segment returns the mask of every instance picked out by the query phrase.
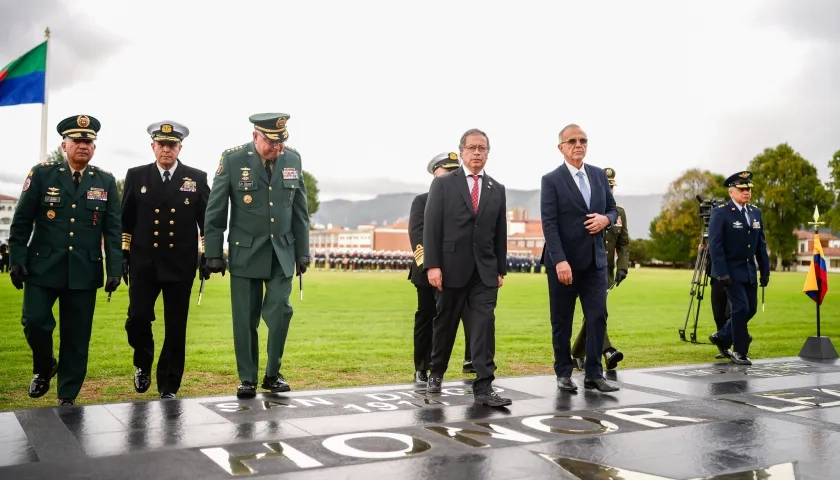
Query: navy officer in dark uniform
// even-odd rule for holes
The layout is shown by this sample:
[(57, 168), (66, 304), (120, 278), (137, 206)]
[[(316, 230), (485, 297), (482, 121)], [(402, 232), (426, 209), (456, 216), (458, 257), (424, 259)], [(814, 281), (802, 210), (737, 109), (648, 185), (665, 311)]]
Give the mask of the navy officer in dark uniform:
[[(430, 285), (426, 273), (423, 268), (424, 259), (423, 238), (424, 213), (428, 197), (428, 192), (415, 196), (410, 209), (409, 224), (409, 236), (414, 256), (414, 260), (409, 271), (408, 279), (413, 283), (417, 291), (418, 300), (414, 326), (414, 358), (415, 368), (414, 383), (427, 383), (431, 360), (433, 329), (433, 320), (436, 314), (435, 288)], [(457, 152), (447, 152), (435, 156), (427, 166), (427, 171), (435, 177), (451, 172), (459, 167)], [(462, 373), (475, 373), (471, 358), (469, 341), (467, 339)], [(466, 337), (466, 324), (464, 323)]]
[[(752, 173), (746, 170), (732, 175), (725, 182), (732, 201), (713, 210), (710, 219), (708, 248), (712, 264), (711, 275), (724, 286), (731, 305), (731, 316), (722, 329), (708, 338), (726, 356), (738, 365), (751, 365), (748, 353), (751, 338), (748, 332), (747, 323), (757, 312), (757, 287), (768, 285), (770, 268), (764, 232), (764, 226), (760, 210), (749, 204), (751, 197)], [(760, 273), (758, 279), (756, 273), (756, 259)], [(732, 351), (727, 350), (732, 345)]]
[(180, 387), (185, 365), (185, 346), (190, 297), (199, 264), (199, 250), (202, 250), (201, 267), (203, 278), (209, 278), (203, 256), (204, 217), (210, 190), (205, 172), (185, 165), (178, 158), (184, 140), (189, 134), (188, 128), (171, 120), (151, 124), (147, 130), (152, 140), (151, 146), (156, 158), (155, 162), (129, 169), (126, 176), (122, 203), (123, 251), (123, 275), (129, 289), (128, 317), (125, 326), (129, 343), (134, 350), (133, 363), (135, 367), (134, 388), (139, 393), (145, 393), (151, 385), (151, 370), (155, 352), (151, 321), (155, 320), (154, 306), (159, 295), (163, 293), (165, 330), (165, 337), (156, 369), (157, 388), (161, 399), (174, 398)]

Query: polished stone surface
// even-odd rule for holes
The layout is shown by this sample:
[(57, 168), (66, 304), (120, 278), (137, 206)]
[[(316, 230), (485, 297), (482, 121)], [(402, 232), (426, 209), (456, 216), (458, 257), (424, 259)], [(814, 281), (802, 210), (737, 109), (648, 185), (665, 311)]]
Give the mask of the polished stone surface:
[(198, 478), (207, 479), (246, 478), (353, 479), (396, 478), (403, 480), (434, 478), (529, 479), (567, 478), (594, 479), (811, 479), (840, 478), (840, 468), (833, 461), (840, 450), (840, 362), (812, 362), (797, 358), (758, 360), (751, 368), (722, 363), (609, 372), (610, 379), (622, 389), (608, 394), (584, 390), (582, 376), (574, 375), (580, 391), (573, 394), (558, 391), (553, 376), (499, 378), (494, 385), (501, 395), (514, 399), (511, 407), (496, 409), (474, 404), (464, 382), (445, 382), (442, 394), (431, 394), (412, 384), (257, 395), (255, 399), (239, 400), (232, 396), (48, 408), (0, 412), (0, 478), (28, 479), (61, 478)]

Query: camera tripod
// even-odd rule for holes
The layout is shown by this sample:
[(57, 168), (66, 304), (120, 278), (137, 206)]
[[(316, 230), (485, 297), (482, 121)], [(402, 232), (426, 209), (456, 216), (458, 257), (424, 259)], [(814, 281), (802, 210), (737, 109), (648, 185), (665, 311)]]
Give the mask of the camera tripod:
[(682, 341), (686, 341), (686, 329), (693, 312), (694, 320), (694, 324), (690, 336), (691, 343), (704, 343), (702, 342), (697, 342), (697, 327), (699, 319), (700, 309), (700, 305), (704, 297), (705, 292), (705, 288), (709, 283), (710, 275), (707, 267), (709, 259), (708, 255), (708, 233), (704, 222), (701, 232), (701, 240), (698, 246), (698, 251), (695, 266), (691, 283), (690, 298), (688, 309), (683, 328), (679, 330), (679, 334)]

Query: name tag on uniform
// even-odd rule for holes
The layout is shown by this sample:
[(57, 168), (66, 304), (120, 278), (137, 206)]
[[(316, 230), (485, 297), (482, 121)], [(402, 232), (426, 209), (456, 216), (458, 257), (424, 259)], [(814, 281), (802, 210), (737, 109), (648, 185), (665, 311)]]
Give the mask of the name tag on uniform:
[(740, 228), (738, 229), (744, 228), (743, 224), (739, 221), (735, 221), (734, 223), (733, 221), (733, 228)]
[(190, 179), (186, 178), (183, 184), (180, 188), (180, 191), (191, 192), (195, 192), (197, 191), (196, 182)]
[(294, 180), (299, 178), (297, 170), (293, 168), (284, 168), (282, 171), (283, 179), (286, 180)]
[(87, 200), (94, 200), (107, 201), (107, 192), (102, 188), (91, 187), (87, 193)]
[(759, 222), (757, 221), (753, 221), (752, 228), (755, 229), (760, 229), (761, 227)]
[(239, 188), (253, 188), (254, 186), (254, 181), (252, 180), (248, 180), (246, 181), (239, 181)]
[(45, 196), (44, 201), (48, 203), (60, 203), (61, 199), (61, 197), (57, 196), (51, 196), (47, 195), (49, 196)]

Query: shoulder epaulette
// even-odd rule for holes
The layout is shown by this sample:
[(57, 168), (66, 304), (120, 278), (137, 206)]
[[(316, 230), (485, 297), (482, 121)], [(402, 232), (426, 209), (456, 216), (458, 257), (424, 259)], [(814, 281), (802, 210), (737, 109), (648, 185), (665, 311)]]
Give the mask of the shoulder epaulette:
[(727, 206), (727, 204), (723, 204), (719, 206), (717, 207), (719, 208), (723, 208)]
[(46, 162), (41, 162), (35, 167), (50, 167), (50, 166), (54, 167), (59, 165), (61, 163), (52, 161), (48, 161)]
[(248, 145), (247, 143), (234, 147), (230, 148), (224, 151), (223, 154), (225, 154), (235, 152), (241, 150), (247, 146)]
[(109, 171), (105, 170), (100, 167), (96, 166), (92, 166), (93, 171), (97, 171), (108, 175), (113, 176), (113, 175), (114, 174)]
[(623, 209), (624, 207), (622, 205), (616, 204), (616, 208), (621, 208)]
[(286, 149), (296, 153), (299, 153), (296, 149), (290, 146), (286, 145), (285, 147), (284, 145), (284, 149)]

